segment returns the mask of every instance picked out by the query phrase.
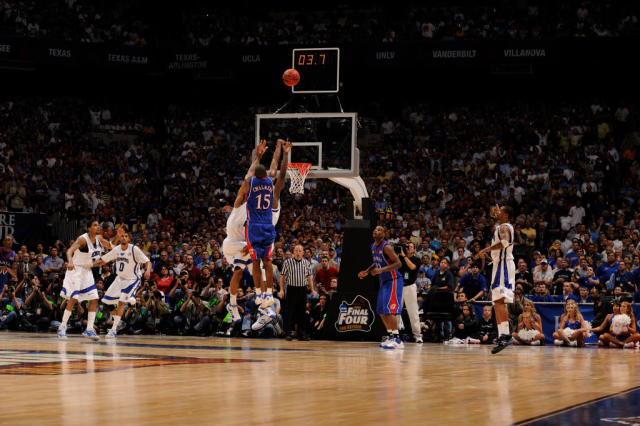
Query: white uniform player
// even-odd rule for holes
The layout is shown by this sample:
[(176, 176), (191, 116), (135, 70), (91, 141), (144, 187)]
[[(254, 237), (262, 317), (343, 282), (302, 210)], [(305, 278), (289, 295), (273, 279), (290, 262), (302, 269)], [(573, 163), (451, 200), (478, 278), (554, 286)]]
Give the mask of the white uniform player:
[(77, 238), (86, 240), (86, 246), (75, 251), (72, 257), (74, 269), (66, 272), (61, 292), (63, 297), (70, 299), (75, 299), (80, 302), (82, 301), (98, 299), (98, 294), (92, 270), (93, 264), (105, 251), (97, 236), (93, 242), (87, 233), (86, 233)]
[[(114, 261), (117, 275), (114, 281), (110, 286), (102, 299), (103, 303), (110, 305), (117, 305), (113, 318), (113, 324), (106, 336), (107, 339), (116, 339), (119, 325), (124, 311), (124, 307), (126, 303), (135, 304), (135, 293), (142, 282), (142, 278), (149, 279), (152, 267), (150, 260), (139, 248), (134, 245), (129, 243), (131, 236), (124, 232), (119, 236), (122, 243), (114, 248), (107, 254), (101, 257), (93, 266), (99, 266)], [(142, 270), (144, 266), (144, 276)]]
[[(106, 249), (111, 249), (111, 243), (99, 235), (100, 225), (99, 221), (92, 221), (86, 233), (77, 238), (67, 251), (67, 268), (61, 292), (61, 296), (66, 298), (66, 305), (58, 331), (58, 338), (67, 339), (66, 332), (68, 322), (76, 302), (88, 301), (87, 328), (82, 334), (86, 337), (93, 340), (99, 340), (94, 328), (98, 302), (98, 294), (93, 275), (91, 269), (95, 260), (99, 258)], [(122, 231), (118, 229), (116, 240)]]
[(504, 298), (504, 303), (512, 303), (513, 299), (516, 271), (513, 254), (513, 239), (514, 231), (512, 225), (508, 223), (504, 223), (496, 226), (491, 244), (493, 246), (500, 244), (502, 240), (499, 232), (501, 227), (507, 227), (510, 235), (510, 240), (506, 241), (506, 247), (503, 243), (499, 249), (491, 250), (491, 256), (493, 264), (491, 287), (492, 301)]
[(116, 277), (103, 297), (102, 302), (106, 304), (114, 305), (120, 302), (127, 303), (132, 301), (135, 305), (135, 298), (132, 298), (140, 285), (142, 281), (142, 266), (149, 262), (148, 257), (136, 246), (129, 244), (124, 250), (120, 244), (100, 259), (106, 263), (115, 261), (116, 271)]
[(229, 264), (233, 266), (234, 270), (238, 268), (244, 270), (252, 263), (249, 253), (243, 255), (242, 251), (247, 246), (246, 241), (245, 229), (246, 217), (246, 202), (239, 207), (234, 207), (231, 212), (227, 220), (226, 230), (227, 236), (223, 242), (222, 251)]

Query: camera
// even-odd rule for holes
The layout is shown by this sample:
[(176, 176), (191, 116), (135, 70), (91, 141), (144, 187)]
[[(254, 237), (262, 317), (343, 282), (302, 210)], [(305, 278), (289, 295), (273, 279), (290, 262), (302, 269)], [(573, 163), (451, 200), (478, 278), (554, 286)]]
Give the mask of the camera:
[(394, 245), (394, 249), (395, 253), (399, 254), (403, 251), (407, 252), (407, 244), (398, 243)]

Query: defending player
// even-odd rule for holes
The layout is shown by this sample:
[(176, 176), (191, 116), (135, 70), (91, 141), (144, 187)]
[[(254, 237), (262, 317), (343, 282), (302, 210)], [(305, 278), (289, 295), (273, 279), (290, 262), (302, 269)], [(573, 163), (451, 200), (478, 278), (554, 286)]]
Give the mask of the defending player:
[(497, 219), (498, 223), (495, 227), (494, 234), (491, 245), (476, 254), (476, 258), (480, 257), (490, 251), (493, 263), (491, 293), (499, 335), (496, 346), (491, 350), (494, 355), (510, 344), (512, 340), (509, 328), (509, 318), (506, 303), (513, 303), (513, 287), (515, 283), (515, 266), (513, 254), (513, 237), (514, 233), (512, 225), (508, 222), (511, 211), (511, 207), (495, 205), (490, 211), (491, 216)]
[[(79, 236), (67, 251), (67, 270), (63, 283), (61, 294), (68, 299), (66, 307), (57, 333), (59, 338), (66, 339), (66, 327), (74, 306), (76, 302), (89, 301), (87, 327), (82, 335), (93, 340), (100, 340), (93, 327), (95, 320), (98, 301), (98, 294), (92, 271), (93, 263), (103, 254), (105, 249), (111, 249), (111, 243), (98, 234), (100, 227), (99, 222), (93, 221), (85, 234)], [(123, 229), (118, 229), (117, 241), (124, 231)]]
[[(94, 267), (102, 266), (110, 262), (115, 261), (116, 269), (116, 277), (102, 298), (102, 302), (109, 305), (117, 305), (117, 310), (115, 315), (113, 315), (113, 324), (111, 329), (106, 336), (107, 339), (115, 339), (117, 336), (117, 329), (124, 311), (124, 305), (131, 300), (135, 300), (135, 293), (141, 283), (141, 275), (143, 275), (145, 280), (150, 278), (152, 268), (152, 264), (145, 254), (136, 245), (130, 244), (130, 235), (124, 232), (120, 237), (120, 245), (116, 247), (93, 264)], [(145, 269), (144, 274), (141, 273), (140, 265), (144, 265)]]
[(358, 278), (363, 279), (368, 275), (379, 276), (380, 280), (380, 287), (377, 300), (377, 311), (386, 327), (388, 335), (384, 337), (380, 346), (386, 349), (404, 348), (404, 345), (399, 335), (397, 316), (401, 314), (402, 310), (402, 303), (403, 281), (402, 276), (398, 270), (403, 265), (390, 244), (384, 238), (387, 230), (382, 226), (377, 226), (373, 232), (374, 242), (371, 247), (373, 263), (368, 269), (358, 273)]

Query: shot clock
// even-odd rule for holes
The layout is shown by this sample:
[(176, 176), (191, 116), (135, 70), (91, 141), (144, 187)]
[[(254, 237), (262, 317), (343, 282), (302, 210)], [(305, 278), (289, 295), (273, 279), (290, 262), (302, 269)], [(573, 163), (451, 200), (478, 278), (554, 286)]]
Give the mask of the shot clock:
[(292, 68), (298, 71), (300, 75), (300, 82), (296, 85), (291, 87), (293, 93), (305, 94), (322, 93), (337, 93), (339, 89), (340, 48), (302, 48), (300, 49), (293, 49), (292, 62)]

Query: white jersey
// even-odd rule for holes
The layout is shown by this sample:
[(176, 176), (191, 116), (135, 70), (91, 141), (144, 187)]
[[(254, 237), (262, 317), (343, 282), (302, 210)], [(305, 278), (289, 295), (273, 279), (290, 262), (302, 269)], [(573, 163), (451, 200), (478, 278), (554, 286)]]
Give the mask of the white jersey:
[(123, 250), (121, 245), (117, 246), (101, 258), (105, 262), (115, 261), (116, 269), (116, 273), (119, 278), (127, 280), (134, 280), (140, 278), (142, 271), (142, 265), (146, 264), (149, 260), (142, 250), (132, 244), (128, 244), (127, 248)]
[(496, 226), (491, 244), (492, 246), (500, 242), (501, 240), (499, 233), (500, 227), (504, 225), (509, 229), (510, 235), (510, 239), (506, 248), (500, 248), (495, 250), (491, 250), (491, 255), (494, 265), (498, 264), (501, 260), (514, 261), (513, 253), (513, 249), (514, 231), (512, 225), (508, 223), (504, 223)]
[(72, 257), (74, 266), (77, 266), (85, 268), (91, 268), (93, 264), (105, 251), (96, 235), (94, 243), (90, 240), (88, 233), (83, 233), (78, 239), (82, 238), (87, 242), (86, 246), (75, 251)]
[(515, 267), (513, 253), (514, 230), (511, 224), (505, 223), (496, 226), (491, 246), (500, 243), (501, 239), (499, 233), (499, 228), (504, 225), (508, 227), (510, 235), (507, 247), (502, 247), (491, 251), (491, 255), (493, 263), (491, 283), (491, 295), (492, 301), (503, 300), (504, 303), (513, 303), (513, 292), (515, 284)]
[(246, 207), (246, 203), (243, 203), (239, 208), (233, 208), (227, 220), (226, 229), (227, 238), (238, 241), (246, 241), (245, 226), (247, 218)]

